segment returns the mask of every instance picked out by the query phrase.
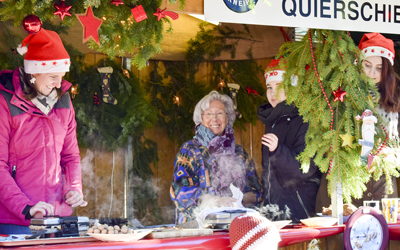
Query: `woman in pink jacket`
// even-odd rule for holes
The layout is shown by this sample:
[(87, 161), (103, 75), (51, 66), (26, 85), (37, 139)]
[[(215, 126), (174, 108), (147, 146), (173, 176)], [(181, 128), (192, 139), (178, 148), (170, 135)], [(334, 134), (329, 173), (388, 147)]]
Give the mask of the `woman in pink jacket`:
[(0, 187), (0, 234), (30, 234), (29, 226), (31, 218), (41, 218), (47, 215), (69, 216), (72, 212), (71, 207), (86, 206), (87, 202), (83, 200), (81, 180), (81, 171), (79, 150), (76, 137), (76, 128), (75, 113), (68, 92), (71, 84), (61, 78), (69, 71), (70, 60), (59, 36), (55, 32), (42, 29), (38, 32), (27, 36), (18, 50), (21, 54), (25, 52), (24, 66), (12, 71), (0, 71), (0, 174), (1, 178)]

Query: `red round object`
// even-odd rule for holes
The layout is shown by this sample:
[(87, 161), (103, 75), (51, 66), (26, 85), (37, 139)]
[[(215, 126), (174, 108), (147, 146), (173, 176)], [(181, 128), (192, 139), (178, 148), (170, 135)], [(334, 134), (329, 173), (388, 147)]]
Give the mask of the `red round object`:
[(119, 5), (123, 5), (124, 4), (123, 0), (113, 0), (109, 3), (112, 4), (113, 4), (117, 6)]
[(25, 17), (22, 22), (22, 25), (25, 31), (30, 34), (34, 34), (40, 31), (42, 24), (41, 20), (37, 16), (33, 15), (29, 15)]

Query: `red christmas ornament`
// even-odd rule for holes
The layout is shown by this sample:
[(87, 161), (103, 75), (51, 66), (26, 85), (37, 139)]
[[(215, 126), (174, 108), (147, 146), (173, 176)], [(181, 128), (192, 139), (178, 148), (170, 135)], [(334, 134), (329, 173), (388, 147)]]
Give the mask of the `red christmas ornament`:
[(93, 97), (93, 101), (94, 105), (98, 106), (100, 104), (100, 100), (98, 95), (96, 92)]
[(119, 5), (123, 5), (125, 3), (121, 0), (113, 0), (109, 3), (112, 4), (113, 4), (117, 6)]
[(343, 92), (340, 86), (337, 91), (334, 91), (332, 92), (334, 95), (335, 96), (334, 101), (341, 100), (339, 101), (343, 102), (344, 95), (345, 95), (348, 93), (344, 91)]
[(157, 20), (160, 21), (162, 17), (163, 18), (167, 18), (165, 17), (168, 16), (172, 18), (174, 20), (178, 19), (179, 18), (179, 14), (176, 13), (171, 11), (166, 11), (166, 8), (162, 10), (160, 10), (157, 6), (157, 12), (152, 14), (155, 16), (157, 16)]
[(246, 92), (249, 94), (252, 93), (256, 95), (259, 95), (257, 91), (253, 89), (249, 86), (246, 88)]
[(88, 41), (91, 38), (96, 41), (96, 43), (100, 46), (99, 38), (98, 35), (98, 31), (102, 23), (102, 19), (98, 18), (93, 15), (93, 12), (90, 5), (85, 14), (76, 14), (79, 20), (83, 27), (83, 36), (84, 34), (83, 43), (84, 43)]
[(144, 20), (148, 18), (145, 11), (144, 10), (143, 6), (141, 5), (139, 5), (131, 9), (132, 14), (134, 18), (137, 23)]
[(40, 31), (42, 24), (41, 20), (37, 16), (33, 15), (28, 15), (23, 19), (22, 24), (23, 28), (26, 32), (30, 34), (34, 34)]
[(54, 15), (60, 15), (61, 20), (63, 20), (65, 16), (71, 16), (71, 14), (69, 12), (72, 6), (66, 6), (65, 4), (65, 0), (61, 0), (61, 4), (54, 4), (54, 6), (57, 10), (54, 13)]

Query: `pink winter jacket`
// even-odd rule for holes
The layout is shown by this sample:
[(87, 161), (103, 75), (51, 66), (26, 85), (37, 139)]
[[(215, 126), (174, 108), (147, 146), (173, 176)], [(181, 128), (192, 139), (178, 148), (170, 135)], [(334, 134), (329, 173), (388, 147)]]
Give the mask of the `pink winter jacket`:
[(76, 136), (76, 128), (75, 113), (67, 90), (72, 86), (68, 81), (62, 81), (62, 88), (64, 93), (48, 115), (43, 114), (31, 101), (24, 100), (20, 82), (19, 68), (14, 71), (0, 71), (0, 199), (0, 224), (29, 225), (31, 221), (25, 219), (27, 205), (32, 206), (41, 200), (51, 204), (55, 207), (55, 215), (68, 216), (72, 213), (72, 209), (65, 202), (65, 194), (72, 189), (82, 193), (80, 156)]

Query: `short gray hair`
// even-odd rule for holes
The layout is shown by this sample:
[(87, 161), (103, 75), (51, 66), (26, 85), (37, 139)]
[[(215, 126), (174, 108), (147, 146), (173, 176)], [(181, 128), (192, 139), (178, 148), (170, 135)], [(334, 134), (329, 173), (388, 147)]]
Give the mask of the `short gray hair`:
[(200, 100), (196, 105), (194, 110), (193, 119), (196, 125), (196, 126), (202, 123), (202, 115), (204, 111), (209, 109), (210, 103), (211, 101), (216, 100), (217, 100), (223, 103), (227, 117), (228, 121), (228, 126), (229, 124), (232, 128), (234, 122), (236, 118), (236, 115), (232, 99), (228, 96), (224, 94), (220, 94), (216, 91), (214, 90)]

